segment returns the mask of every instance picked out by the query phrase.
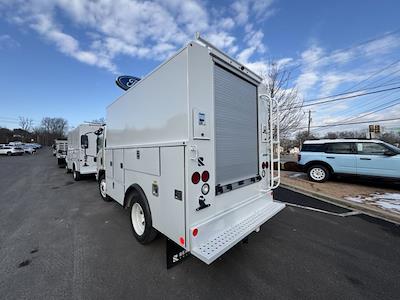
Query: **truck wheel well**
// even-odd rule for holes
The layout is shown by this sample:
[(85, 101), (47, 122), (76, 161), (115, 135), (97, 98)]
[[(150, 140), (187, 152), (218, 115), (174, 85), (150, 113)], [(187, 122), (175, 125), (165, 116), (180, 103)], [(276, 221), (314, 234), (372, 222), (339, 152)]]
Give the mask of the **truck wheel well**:
[(100, 179), (104, 174), (105, 176), (105, 170), (100, 170), (98, 176), (98, 180), (100, 180)]
[[(124, 203), (123, 207), (126, 208), (132, 207), (131, 206), (131, 201), (136, 197), (143, 197), (147, 202), (147, 198), (143, 190), (139, 185), (135, 183), (136, 184), (132, 184), (127, 190), (124, 197)], [(129, 197), (129, 196), (133, 194), (133, 197)]]
[(320, 165), (324, 166), (328, 169), (331, 174), (335, 173), (334, 172), (333, 168), (327, 163), (323, 161), (318, 161), (319, 160), (315, 161), (312, 161), (308, 162), (305, 166), (305, 171), (307, 171), (311, 166), (316, 165)]

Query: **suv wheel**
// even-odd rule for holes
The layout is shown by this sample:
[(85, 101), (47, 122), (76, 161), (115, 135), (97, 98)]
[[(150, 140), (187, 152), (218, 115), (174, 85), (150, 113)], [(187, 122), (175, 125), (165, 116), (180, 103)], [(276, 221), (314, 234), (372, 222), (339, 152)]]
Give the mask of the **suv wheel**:
[(307, 174), (308, 172), (308, 175), (309, 179), (315, 182), (324, 182), (328, 180), (330, 176), (330, 172), (329, 171), (325, 166), (319, 165), (314, 165), (309, 168)]

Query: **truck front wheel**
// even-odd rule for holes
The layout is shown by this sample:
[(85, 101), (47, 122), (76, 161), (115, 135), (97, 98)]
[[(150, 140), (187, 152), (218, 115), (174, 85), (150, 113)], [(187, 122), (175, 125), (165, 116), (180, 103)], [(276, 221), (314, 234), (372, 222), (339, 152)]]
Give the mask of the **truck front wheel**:
[(80, 172), (76, 171), (75, 166), (73, 168), (73, 178), (75, 181), (79, 181), (81, 179), (81, 175)]
[(152, 219), (151, 214), (148, 203), (144, 195), (140, 195), (140, 193), (132, 193), (128, 196), (131, 197), (130, 202), (128, 202), (132, 204), (131, 209), (131, 221), (133, 233), (136, 239), (142, 244), (147, 244), (151, 242), (156, 238), (157, 232), (152, 226)]
[(104, 201), (108, 202), (112, 200), (107, 194), (106, 191), (106, 183), (105, 174), (101, 174), (98, 181), (99, 187), (99, 191), (101, 196)]

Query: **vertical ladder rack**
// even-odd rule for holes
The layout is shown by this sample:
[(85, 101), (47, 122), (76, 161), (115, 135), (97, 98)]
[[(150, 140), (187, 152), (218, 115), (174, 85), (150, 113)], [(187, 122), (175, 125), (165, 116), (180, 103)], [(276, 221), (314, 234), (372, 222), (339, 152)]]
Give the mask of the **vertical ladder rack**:
[[(279, 132), (280, 114), (279, 103), (273, 98), (269, 95), (265, 94), (260, 94), (259, 96), (261, 100), (265, 101), (267, 108), (268, 112), (269, 130), (269, 142), (268, 140), (270, 154), (269, 157), (269, 166), (270, 174), (268, 184), (268, 189), (274, 189), (278, 187), (280, 183), (280, 148), (279, 150), (280, 142), (280, 130)], [(277, 176), (275, 176), (274, 171), (274, 164), (277, 163)], [(274, 148), (276, 148), (276, 156), (274, 152)], [(276, 114), (274, 119), (274, 115), (273, 117), (274, 110)]]

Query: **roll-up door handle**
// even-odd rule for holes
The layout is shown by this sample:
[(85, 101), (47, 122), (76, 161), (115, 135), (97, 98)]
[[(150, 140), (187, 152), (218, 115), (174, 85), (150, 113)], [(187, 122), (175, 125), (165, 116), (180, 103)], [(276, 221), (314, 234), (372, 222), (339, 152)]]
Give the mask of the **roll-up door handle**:
[(371, 158), (360, 158), (360, 160), (371, 160)]

